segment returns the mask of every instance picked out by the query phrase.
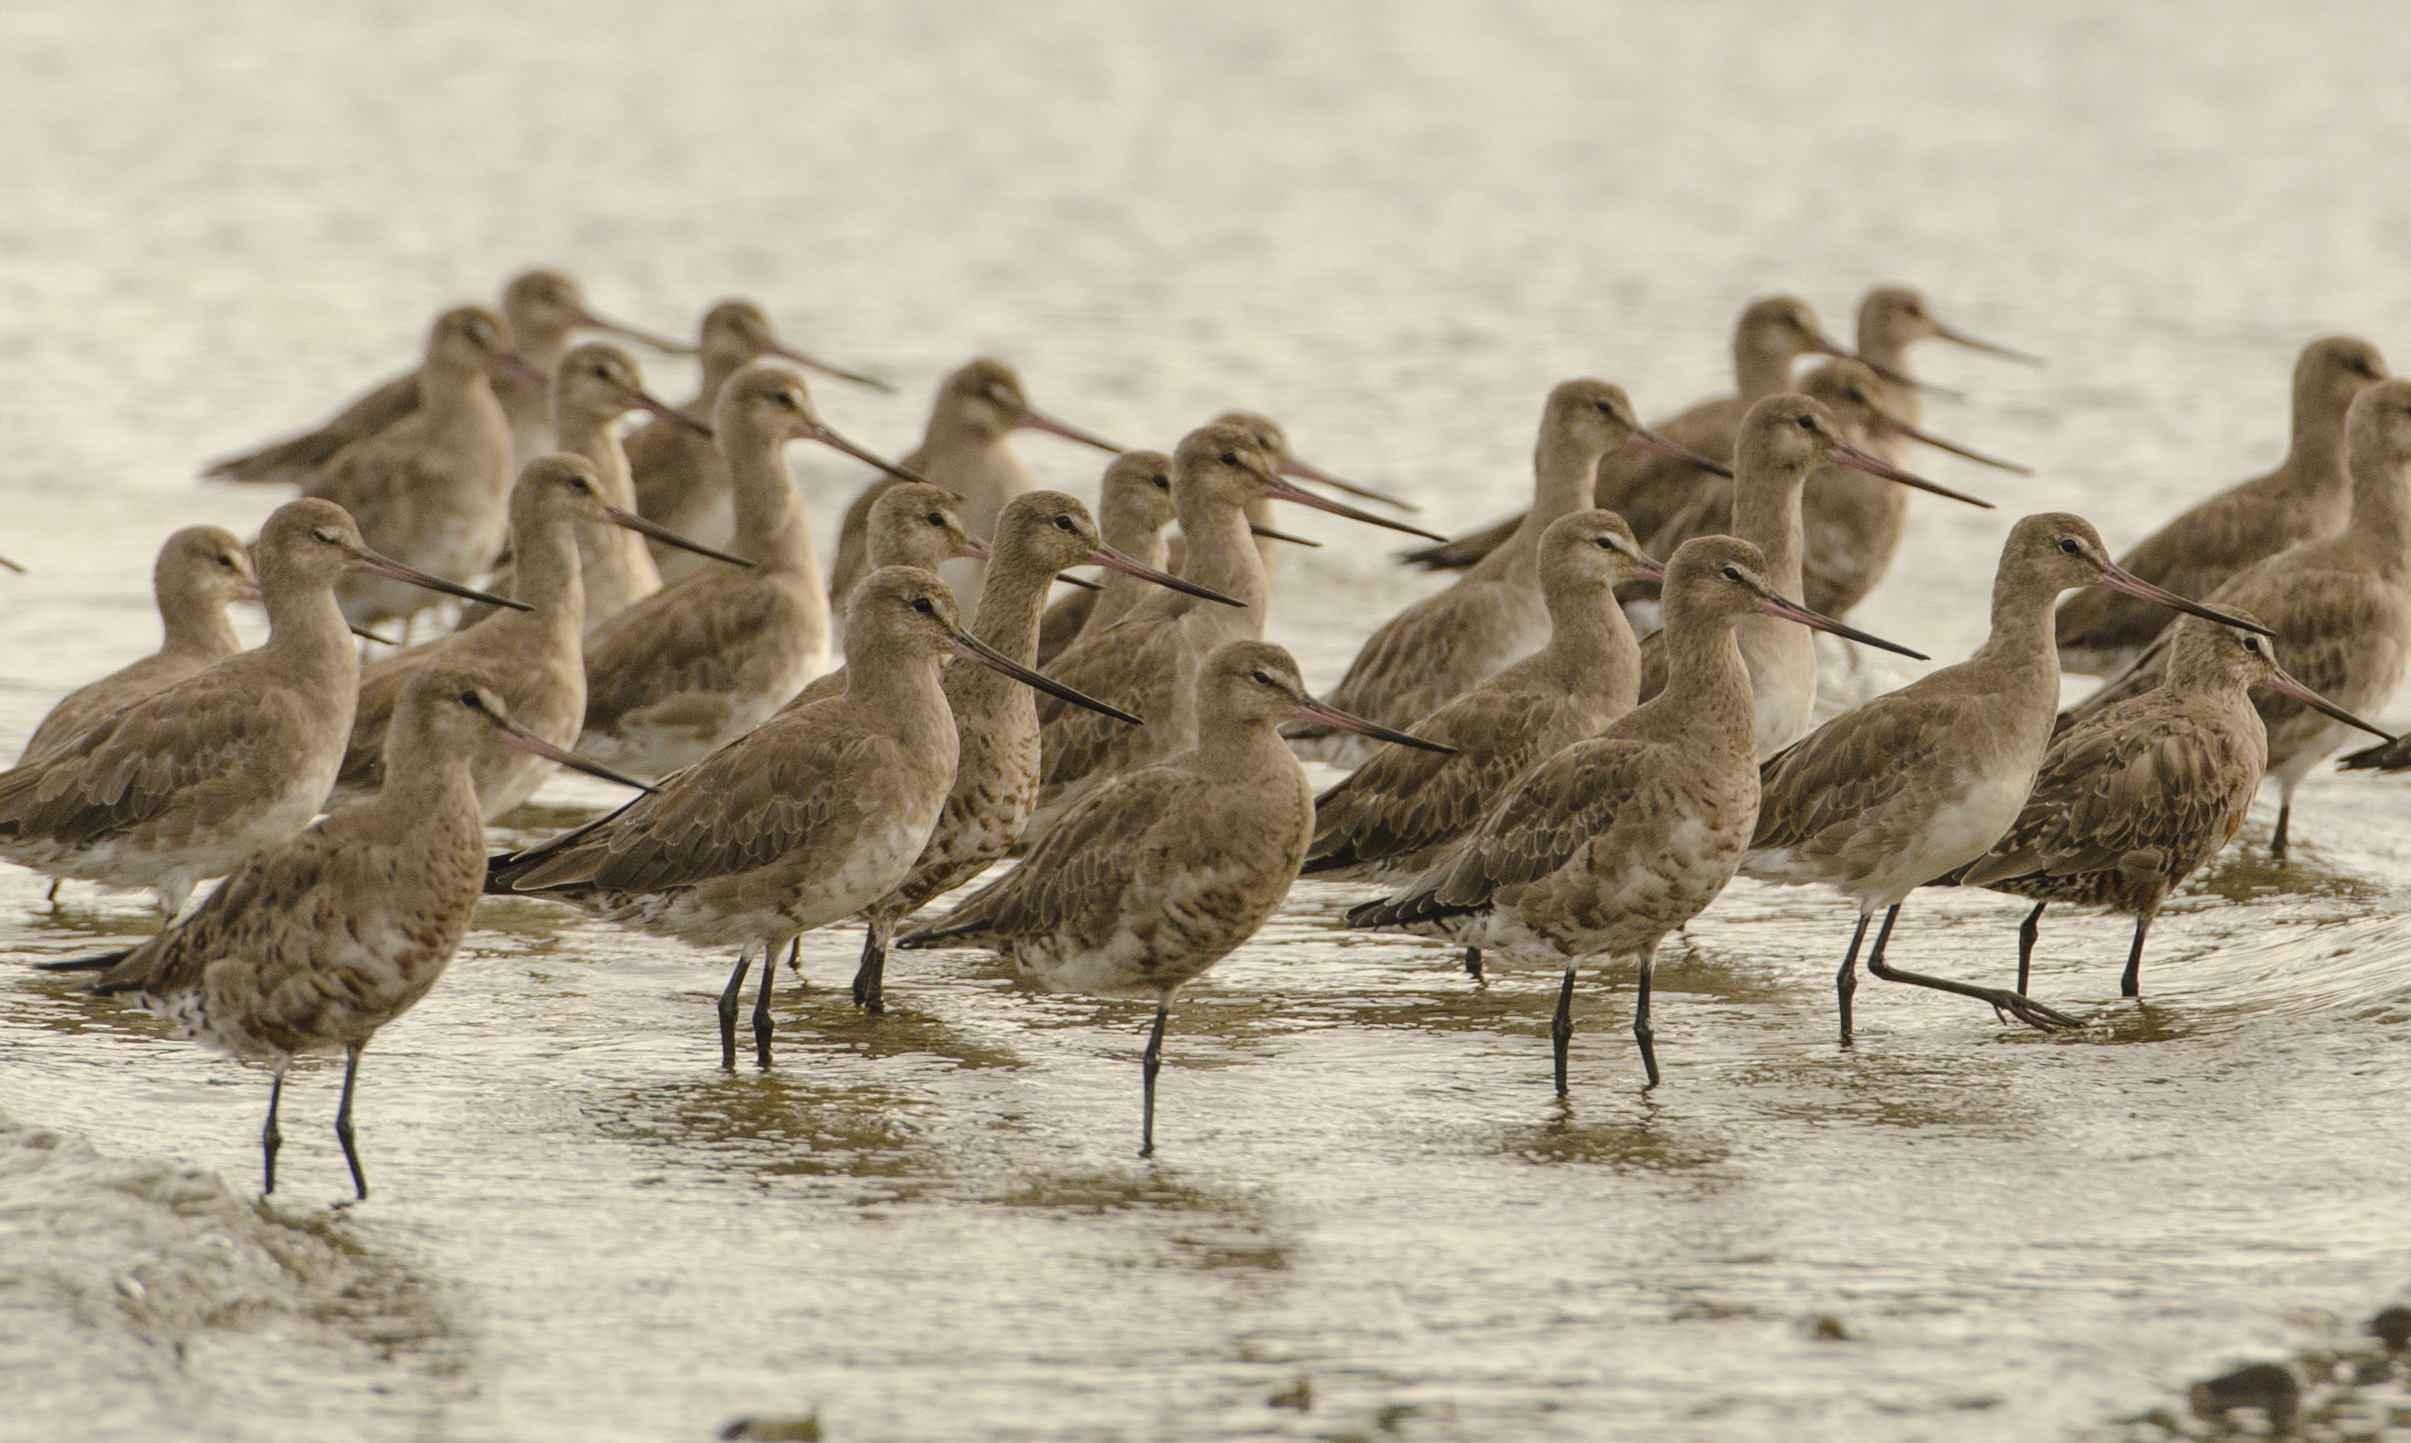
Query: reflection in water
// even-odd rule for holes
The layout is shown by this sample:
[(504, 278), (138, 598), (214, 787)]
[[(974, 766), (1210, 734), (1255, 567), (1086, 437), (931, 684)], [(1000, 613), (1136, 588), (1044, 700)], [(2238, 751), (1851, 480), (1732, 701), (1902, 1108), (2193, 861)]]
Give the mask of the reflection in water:
[(811, 1082), (784, 1071), (674, 1081), (642, 1092), (587, 1100), (586, 1107), (602, 1136), (663, 1149), (670, 1164), (766, 1176), (836, 1177), (893, 1180), (930, 1176), (940, 1170), (921, 1133), (906, 1121), (917, 1100), (884, 1087)]

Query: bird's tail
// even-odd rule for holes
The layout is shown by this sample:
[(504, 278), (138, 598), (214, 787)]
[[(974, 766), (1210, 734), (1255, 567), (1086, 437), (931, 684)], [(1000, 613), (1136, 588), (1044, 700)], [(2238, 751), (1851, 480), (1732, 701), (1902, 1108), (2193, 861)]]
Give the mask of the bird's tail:
[(104, 972), (131, 955), (136, 948), (128, 948), (116, 952), (88, 957), (47, 961), (36, 964), (38, 970), (63, 973)]

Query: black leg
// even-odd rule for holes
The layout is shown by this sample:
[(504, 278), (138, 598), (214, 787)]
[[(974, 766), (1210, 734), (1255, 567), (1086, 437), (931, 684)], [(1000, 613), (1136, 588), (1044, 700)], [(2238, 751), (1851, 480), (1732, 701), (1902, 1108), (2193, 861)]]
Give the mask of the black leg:
[(869, 921), (857, 974), (853, 983), (854, 1003), (872, 1016), (884, 1015), (882, 990), (885, 954), (893, 926), (893, 920), (874, 915)]
[(1463, 967), (1467, 975), (1479, 984), (1485, 982), (1485, 978), (1480, 948), (1470, 946), (1464, 949), (1463, 960)]
[(735, 1026), (742, 985), (750, 969), (750, 951), (741, 953), (718, 1004), (718, 1013), (722, 1045), (724, 1069), (733, 1070), (735, 1051)]
[(1889, 908), (1868, 959), (1868, 971), (1873, 975), (1883, 979), (1974, 998), (2015, 1016), (2020, 1020), (2045, 1031), (2060, 1027), (2074, 1028), (2083, 1025), (2077, 1020), (2012, 991), (1981, 987), (1892, 968), (1882, 959), (1900, 909), (1897, 904)]
[(2156, 912), (2156, 907), (2145, 910), (2139, 915), (2126, 968), (2122, 977), (2121, 992), (2123, 997), (2135, 998), (2140, 996), (2140, 967), (2148, 931)]
[(265, 1178), (264, 1194), (272, 1194), (275, 1186), (277, 1156), (282, 1144), (281, 1132), (278, 1126), (278, 1110), (284, 1073), (280, 1067), (273, 1077), (270, 1103), (262, 1136)]
[(796, 990), (800, 995), (809, 992), (808, 979), (803, 978), (800, 973), (800, 933), (791, 940), (787, 966), (790, 973), (796, 976)]
[(356, 1148), (352, 1111), (357, 1072), (362, 1050), (360, 1045), (347, 1046), (347, 1064), (335, 1129), (354, 1182), (357, 1198), (364, 1201), (369, 1197), (369, 1190)]
[(757, 1054), (757, 1067), (766, 1070), (772, 1065), (772, 1042), (774, 1027), (770, 1009), (776, 973), (775, 940), (764, 942), (764, 970), (751, 1018)]
[(1560, 1097), (1568, 1096), (1568, 1062), (1570, 1042), (1573, 1030), (1572, 1004), (1578, 964), (1570, 960), (1565, 970), (1551, 1031), (1554, 1053), (1554, 1077), (1556, 1094)]
[(1859, 919), (1849, 948), (1836, 976), (1837, 999), (1839, 1019), (1839, 1041), (1843, 1047), (1851, 1044), (1853, 1033), (1852, 1005), (1857, 983), (1857, 958), (1873, 914), (1863, 913)]
[(2038, 902), (2019, 927), (2019, 957), (2016, 992), (2023, 996), (2029, 992), (2031, 957), (2039, 935), (2039, 923), (2047, 907), (2048, 902)]
[(48, 889), (47, 902), (54, 913), (57, 909), (57, 901), (62, 881), (55, 878)]
[(2281, 808), (2271, 844), (2270, 853), (2272, 861), (2283, 864), (2287, 853), (2291, 803), (2289, 795), (2281, 800)]
[(1154, 1153), (1153, 1130), (1157, 1081), (1161, 1065), (1162, 1043), (1168, 1016), (1168, 996), (1160, 999), (1143, 1057), (1142, 1145), (1139, 1155), (1142, 1159), (1150, 1158)]
[(1651, 990), (1654, 951), (1654, 946), (1642, 954), (1633, 1029), (1645, 1068), (1648, 1088), (1659, 1085), (1660, 1073), (1654, 1050), (1654, 1033), (1650, 1018)]

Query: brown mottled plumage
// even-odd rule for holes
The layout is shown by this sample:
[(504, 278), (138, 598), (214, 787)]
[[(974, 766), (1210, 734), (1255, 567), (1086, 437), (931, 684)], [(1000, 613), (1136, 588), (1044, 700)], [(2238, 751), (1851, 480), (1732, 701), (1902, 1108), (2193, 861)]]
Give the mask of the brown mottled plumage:
[[(333, 800), (339, 803), (376, 791), (385, 783), (386, 731), (413, 676), (432, 668), (476, 677), (503, 699), (515, 721), (553, 746), (566, 748), (578, 738), (586, 711), (582, 558), (590, 531), (636, 532), (637, 517), (605, 500), (597, 470), (581, 456), (562, 453), (538, 458), (524, 469), (512, 492), (512, 541), (517, 569), (515, 600), (530, 609), (500, 608), (476, 624), (371, 663), (360, 675), (359, 698)], [(534, 795), (555, 770), (554, 764), (507, 742), (498, 734), (487, 736), (470, 757), (484, 821), (497, 819)]]
[[(1031, 407), (1015, 369), (1003, 362), (982, 357), (959, 368), (942, 380), (933, 401), (923, 440), (899, 464), (962, 497), (966, 523), (978, 534), (991, 533), (1005, 504), (1034, 487), (1035, 478), (1007, 442), (1013, 431), (1027, 429), (1055, 434), (1113, 453), (1122, 448)], [(843, 520), (830, 577), (831, 596), (843, 598), (868, 569), (866, 529), (870, 508), (890, 481), (877, 479), (851, 502)], [(965, 603), (975, 601), (980, 582), (977, 562), (948, 572)]]
[[(884, 953), (898, 923), (941, 894), (974, 878), (1019, 843), (1038, 800), (1041, 754), (1037, 698), (1028, 687), (991, 669), (958, 659), (947, 664), (941, 679), (958, 733), (958, 765), (939, 820), (911, 872), (897, 888), (865, 910), (868, 932), (854, 988), (855, 1001), (873, 1013), (881, 1012)], [(974, 632), (997, 652), (1024, 666), (1034, 666), (1040, 611), (1055, 573), (1097, 559), (1101, 539), (1096, 524), (1080, 501), (1060, 493), (1036, 490), (1012, 501), (1001, 514)], [(1132, 575), (1133, 582), (1155, 585), (1156, 578)]]
[[(341, 505), (350, 513), (367, 545), (423, 572), (466, 585), (488, 572), (506, 540), (512, 442), (509, 427), (490, 382), (494, 370), (512, 355), (513, 340), (502, 317), (481, 307), (460, 307), (437, 318), (418, 375), (419, 404), (408, 416), (339, 452), (310, 478), (304, 494)], [(385, 577), (346, 575), (336, 590), (348, 622), (368, 627), (392, 618), (406, 622), (437, 601), (426, 589)]]
[[(1802, 501), (1806, 484), (1818, 468), (1830, 461), (1882, 479), (1887, 484), (1933, 491), (1983, 507), (1987, 504), (1937, 486), (1849, 444), (1832, 414), (1821, 403), (1804, 394), (1784, 392), (1753, 404), (1741, 427), (1728, 517), (1731, 533), (1751, 542), (1765, 559), (1766, 575), (1785, 598), (1798, 602), (1803, 592), (1804, 536)], [(1749, 670), (1760, 759), (1768, 758), (1807, 732), (1814, 717), (1818, 674), (1813, 639), (1805, 628), (1770, 616), (1742, 619), (1735, 632)], [(1653, 697), (1663, 686), (1668, 659), (1659, 645), (1644, 646), (1641, 698)]]
[(1764, 765), (1764, 798), (1743, 870), (1757, 879), (1784, 884), (1825, 883), (1857, 903), (1860, 919), (1836, 981), (1842, 1040), (1850, 1040), (1858, 952), (1874, 912), (1886, 913), (1867, 967), (1880, 978), (1977, 998), (2041, 1029), (2076, 1025), (2074, 1020), (2005, 989), (1984, 988), (1890, 968), (1883, 956), (1902, 901), (1916, 888), (1980, 858), (2020, 815), (2049, 743), (2061, 681), (2049, 637), (2051, 605), (2062, 591), (2098, 581), (2156, 595), (2164, 603), (2199, 612), (2199, 605), (2155, 590), (2115, 568), (2090, 523), (2067, 513), (2044, 513), (2019, 520), (2005, 544), (1993, 589), (1991, 635), (1973, 656), (1839, 715)]
[[(2292, 382), (2292, 441), (2285, 458), (2274, 470), (2229, 488), (2183, 512), (2130, 549), (2119, 562), (2134, 573), (2189, 598), (2205, 598), (2247, 568), (2298, 543), (2332, 536), (2345, 527), (2355, 499), (2348, 463), (2347, 414), (2356, 397), (2388, 375), (2378, 349), (2357, 337), (2332, 336), (2313, 340), (2299, 355)], [(2110, 676), (2134, 664), (2169, 621), (2165, 610), (2097, 590), (2086, 590), (2066, 599), (2058, 610), (2054, 630), (2062, 665), (2068, 670)]]
[[(1103, 542), (1153, 568), (1178, 571), (1169, 565), (1169, 541), (1165, 532), (1175, 518), (1171, 492), (1172, 461), (1167, 454), (1150, 450), (1133, 450), (1114, 457), (1101, 477), (1098, 520)], [(1100, 591), (1075, 589), (1049, 606), (1042, 619), (1038, 655), (1041, 667), (1050, 664), (1091, 628), (1099, 633), (1116, 622), (1148, 591), (1148, 583), (1127, 574), (1108, 574)]]
[(350, 1121), (360, 1055), (379, 1029), (412, 1007), (436, 983), (464, 937), (482, 888), (486, 850), (469, 758), (510, 723), (503, 702), (473, 674), (435, 666), (417, 674), (403, 693), (387, 741), (387, 786), (376, 797), (336, 810), (314, 826), (250, 855), (188, 919), (131, 951), (58, 968), (77, 971), (107, 965), (94, 990), (124, 995), (176, 1024), (179, 1034), (275, 1070), (263, 1145), (266, 1192), (274, 1192), (278, 1149), (277, 1107), (287, 1066), (296, 1055), (343, 1050), (348, 1061), (336, 1128), (360, 1198), (369, 1196)]
[[(1276, 734), (1279, 721), (1306, 711), (1339, 720), (1311, 699), (1288, 652), (1257, 640), (1240, 640), (1217, 648), (1198, 668), (1193, 709), (1200, 719), (1195, 748), (1111, 779), (1069, 810), (1019, 867), (964, 901), (945, 918), (898, 939), (899, 948), (963, 946), (989, 949), (1051, 989), (1106, 996), (1155, 998), (1157, 1006), (1143, 1065), (1142, 1157), (1151, 1155), (1155, 1088), (1170, 1001), (1177, 991), (1245, 942), (1277, 908), (1295, 879), (1313, 828), (1313, 803), (1304, 770)], [(1234, 428), (1209, 427), (1191, 437)]]
[(193, 526), (174, 532), (163, 546), (154, 565), (153, 588), (165, 635), (159, 651), (68, 694), (47, 713), (27, 741), (18, 759), (19, 766), (57, 753), (103, 719), (235, 654), (241, 646), (225, 610), (230, 602), (260, 597), (248, 551), (233, 534), (216, 526)]
[(933, 573), (898, 566), (873, 574), (853, 594), (855, 644), (845, 695), (775, 716), (670, 778), (662, 789), (595, 823), (494, 861), (487, 888), (552, 896), (619, 923), (707, 947), (735, 947), (740, 955), (719, 1005), (724, 1066), (734, 1066), (737, 995), (756, 951), (764, 957), (764, 978), (753, 1016), (758, 1060), (770, 1063), (772, 950), (799, 934), (857, 913), (904, 881), (940, 815), (957, 766), (957, 733), (938, 672), (946, 654), (980, 650), (960, 629), (951, 593)]
[(1639, 664), (1637, 643), (1615, 597), (1615, 587), (1634, 577), (1662, 574), (1641, 552), (1624, 521), (1609, 510), (1585, 510), (1560, 518), (1543, 534), (1539, 563), (1551, 624), (1549, 644), (1418, 721), (1415, 735), (1456, 747), (1458, 756), (1391, 744), (1316, 799), (1316, 830), (1302, 873), (1328, 880), (1409, 881), (1434, 861), (1438, 850), (1475, 828), (1488, 808), (1531, 767), (1599, 731), (1636, 704)]
[[(1554, 386), (1544, 406), (1534, 456), (1535, 502), (1518, 531), (1448, 589), (1413, 603), (1379, 627), (1360, 649), (1343, 678), (1327, 694), (1332, 705), (1390, 726), (1407, 726), (1546, 643), (1549, 623), (1537, 566), (1540, 536), (1557, 518), (1592, 507), (1593, 473), (1601, 457), (1628, 440), (1663, 446), (1641, 428), (1626, 393), (1608, 382), (1583, 377)], [(1351, 766), (1371, 752), (1359, 737), (1305, 724), (1283, 729), (1302, 754)]]
[[(2211, 591), (2207, 600), (2222, 608), (2244, 607), (2268, 621), (2277, 647), (2303, 685), (2352, 712), (2366, 713), (2386, 704), (2411, 669), (2411, 460), (2411, 379), (2390, 379), (2364, 389), (2347, 416), (2351, 518), (2340, 533), (2297, 545), (2251, 565)], [(2287, 844), (2293, 795), (2303, 778), (2346, 740), (2346, 726), (2284, 697), (2263, 695), (2254, 700), (2268, 731), (2268, 774), (2281, 784), (2281, 806), (2271, 852), (2282, 859)], [(2128, 671), (2070, 710), (2069, 721), (2078, 720), (2158, 685), (2166, 667), (2166, 642), (2156, 638)]]
[[(2281, 670), (2272, 644), (2262, 636), (2186, 615), (2170, 631), (2168, 679), (2162, 686), (2097, 711), (2053, 740), (2024, 808), (2006, 834), (1955, 880), (2033, 899), (2037, 904), (2021, 927), (2017, 992), (2027, 992), (2032, 950), (2043, 911), (2053, 901), (2105, 908), (2137, 918), (2121, 994), (2137, 997), (2144, 938), (2164, 899), (2232, 839), (2244, 822), (2262, 777), (2268, 736), (2248, 690), (2258, 684), (2299, 697), (2305, 688)], [(2241, 608), (2227, 608), (2243, 620), (2260, 620)]]
[(1596, 737), (1572, 744), (1532, 769), (1488, 811), (1479, 827), (1446, 851), (1409, 888), (1347, 914), (1351, 927), (1406, 930), (1501, 954), (1512, 963), (1560, 965), (1564, 972), (1552, 1029), (1556, 1089), (1567, 1092), (1573, 992), (1579, 963), (1588, 956), (1638, 957), (1641, 971), (1634, 1026), (1650, 1086), (1659, 1080), (1649, 1013), (1651, 967), (1658, 942), (1708, 906), (1733, 877), (1759, 811), (1759, 780), (1747, 672), (1733, 631), (1738, 620), (1769, 610), (1820, 625), (1776, 594), (1755, 548), (1734, 537), (1705, 537), (1685, 544), (1665, 568), (1666, 633), (1674, 661), (1669, 689), (1618, 719)]
[(264, 646), (235, 654), (109, 716), (54, 754), (0, 775), (0, 856), (51, 876), (155, 892), (162, 921), (174, 917), (199, 881), (226, 873), (253, 851), (290, 836), (314, 818), (334, 781), (352, 723), (360, 670), (355, 644), (332, 591), (339, 577), (355, 568), (403, 578), (418, 575), (367, 550), (350, 518), (334, 503), (305, 497), (281, 506), (268, 518), (253, 552), (271, 629)]
[(800, 375), (775, 360), (748, 363), (720, 390), (713, 429), (735, 489), (737, 524), (730, 551), (755, 565), (743, 570), (715, 567), (673, 583), (599, 627), (587, 639), (588, 704), (580, 750), (647, 778), (665, 775), (764, 722), (828, 665), (831, 626), (810, 519), (796, 492), (782, 452), (790, 441), (812, 439), (882, 468), (889, 465), (822, 424)]
[[(907, 566), (936, 573), (943, 562), (963, 556), (986, 555), (986, 544), (971, 534), (963, 524), (958, 498), (944, 488), (923, 483), (899, 482), (881, 494), (869, 519), (870, 553), (874, 571), (892, 566)], [(813, 679), (780, 710), (786, 711), (844, 694), (848, 670), (842, 665)]]

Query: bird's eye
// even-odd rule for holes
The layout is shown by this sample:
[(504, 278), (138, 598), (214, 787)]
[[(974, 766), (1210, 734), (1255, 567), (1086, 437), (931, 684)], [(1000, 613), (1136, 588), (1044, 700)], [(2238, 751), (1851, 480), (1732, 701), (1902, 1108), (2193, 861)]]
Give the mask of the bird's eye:
[(1275, 685), (1273, 678), (1263, 670), (1257, 670), (1252, 673), (1252, 680), (1264, 686), (1271, 687)]
[(1745, 579), (1737, 567), (1729, 566), (1723, 569), (1722, 574), (1726, 579), (1739, 583)]
[(1153, 483), (1157, 489), (1168, 491), (1169, 487), (1169, 476), (1158, 476), (1153, 479)]
[(1605, 401), (1595, 402), (1595, 409), (1603, 416), (1613, 416), (1613, 407)]
[(1815, 423), (1812, 417), (1804, 415), (1797, 418), (1795, 425), (1804, 430), (1815, 430)]
[(2245, 649), (2249, 652), (2257, 654), (2262, 650), (2259, 640), (2255, 637), (2247, 636), (2244, 640)]
[(926, 515), (925, 519), (930, 525), (941, 527), (945, 526), (945, 519), (942, 513), (932, 511)]
[(461, 693), (459, 699), (462, 704), (473, 710), (483, 710), (483, 705), (478, 693), (472, 689)]
[(928, 597), (916, 597), (912, 604), (914, 610), (923, 614), (934, 614), (934, 605)]
[(217, 559), (219, 565), (229, 569), (235, 569), (236, 561), (231, 555), (221, 554)]
[(1239, 465), (1239, 459), (1235, 452), (1225, 451), (1220, 458), (1223, 463), (1229, 465)]
[(322, 542), (332, 545), (340, 545), (342, 537), (338, 534), (326, 529), (317, 529), (313, 531), (314, 537)]
[(1055, 528), (1070, 533), (1076, 529), (1073, 520), (1067, 516), (1058, 516), (1054, 522)]
[(2059, 543), (2059, 549), (2064, 553), (2075, 555), (2081, 550), (2080, 544), (2075, 538), (2063, 538)]
[(1615, 549), (1614, 544), (1611, 538), (1606, 536), (1596, 537), (1595, 544), (1602, 549)]
[(597, 366), (589, 373), (596, 377), (604, 379), (611, 379), (610, 373), (607, 367)]

